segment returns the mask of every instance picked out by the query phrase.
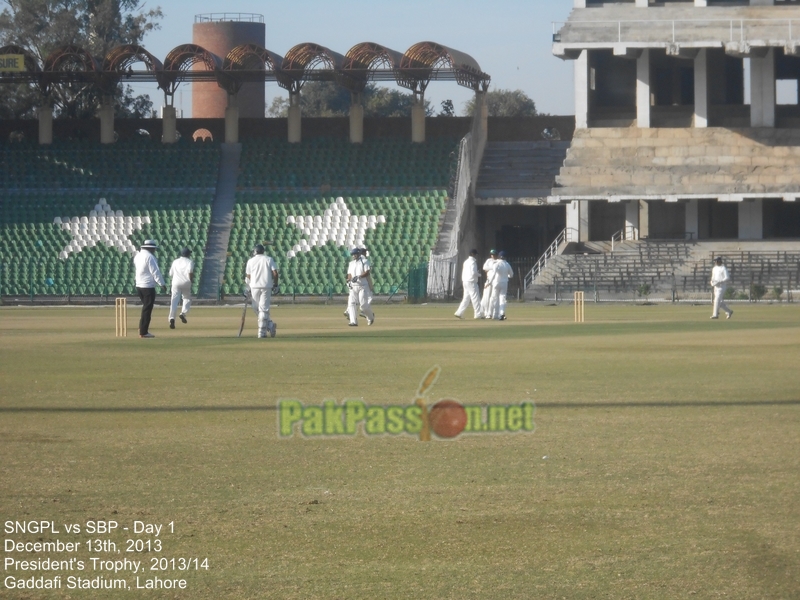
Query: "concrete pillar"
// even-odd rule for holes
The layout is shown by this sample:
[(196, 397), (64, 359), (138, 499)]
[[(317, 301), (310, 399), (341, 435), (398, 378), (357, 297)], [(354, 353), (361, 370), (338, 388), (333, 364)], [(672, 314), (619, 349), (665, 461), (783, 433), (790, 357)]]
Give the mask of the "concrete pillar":
[(750, 58), (751, 119), (751, 127), (775, 127), (775, 107), (776, 103), (775, 80), (775, 64), (774, 49), (770, 48), (762, 59), (754, 56)]
[(650, 49), (644, 49), (637, 61), (637, 78), (636, 93), (637, 115), (637, 128), (650, 128), (650, 122), (651, 103), (650, 80)]
[(46, 105), (39, 108), (38, 112), (39, 130), (39, 145), (48, 145), (53, 143), (53, 110), (52, 106)]
[(290, 92), (290, 104), (288, 108), (288, 143), (301, 143), (301, 118), (300, 95), (299, 93)]
[(708, 127), (709, 106), (708, 91), (708, 60), (707, 49), (704, 48), (699, 50), (698, 54), (694, 60), (694, 127), (700, 128), (704, 128)]
[(100, 144), (110, 144), (114, 143), (114, 109), (113, 104), (104, 101), (99, 110), (98, 115), (100, 119)]
[(574, 242), (580, 241), (580, 201), (571, 201), (566, 207), (566, 228), (568, 229), (567, 236), (567, 240)]
[(707, 0), (694, 0), (694, 6), (697, 7), (707, 7)]
[(635, 7), (640, 8), (647, 8), (649, 5), (649, 0), (635, 0)]
[(625, 207), (625, 214), (626, 236), (628, 235), (628, 229), (632, 227), (633, 231), (634, 239), (638, 239), (639, 235), (639, 201), (634, 200), (632, 201), (627, 201)]
[(177, 125), (176, 110), (174, 106), (163, 106), (162, 115), (162, 143), (167, 144), (171, 144), (177, 142)]
[(738, 223), (739, 239), (746, 240), (758, 240), (763, 239), (763, 203), (761, 199), (745, 200), (738, 204)]
[(640, 239), (649, 237), (649, 203), (645, 200), (639, 200), (639, 235)]
[(696, 240), (698, 239), (699, 231), (699, 213), (698, 206), (699, 208), (698, 200), (693, 199), (686, 202), (685, 215), (685, 231), (691, 235), (691, 239)]
[(412, 142), (417, 143), (421, 143), (425, 142), (425, 117), (424, 94), (416, 95), (411, 109), (412, 125)]
[(239, 143), (239, 109), (236, 94), (228, 94), (228, 105), (225, 110), (225, 143)]
[(475, 95), (475, 114), (477, 118), (477, 121), (481, 136), (485, 139), (488, 135), (488, 105), (486, 101), (486, 92), (478, 90)]
[(589, 85), (588, 50), (583, 50), (580, 55), (574, 62), (574, 83), (575, 105), (575, 127), (579, 129), (588, 128), (589, 104)]
[(574, 0), (574, 8), (586, 8), (586, 0)]
[(364, 109), (361, 103), (361, 93), (353, 93), (351, 96), (351, 103), (349, 115), (350, 137), (350, 142), (354, 144), (361, 144), (364, 140)]
[(589, 201), (579, 201), (580, 206), (579, 211), (579, 241), (589, 241)]

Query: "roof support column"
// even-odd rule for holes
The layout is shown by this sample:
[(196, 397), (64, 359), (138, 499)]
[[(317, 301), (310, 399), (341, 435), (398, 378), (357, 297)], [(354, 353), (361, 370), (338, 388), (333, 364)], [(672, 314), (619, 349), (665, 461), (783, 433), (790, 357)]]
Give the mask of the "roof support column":
[(351, 92), (351, 102), (349, 115), (350, 137), (350, 142), (354, 144), (361, 144), (364, 140), (364, 110), (362, 102), (362, 94), (359, 92)]
[(589, 223), (588, 224), (589, 201), (582, 200), (580, 201), (573, 201), (568, 204), (566, 208), (566, 226), (568, 230), (572, 230), (571, 235), (577, 235), (577, 239), (573, 239), (570, 241), (579, 242), (588, 241)]
[(174, 144), (177, 140), (177, 125), (176, 110), (174, 106), (170, 105), (165, 105), (162, 110), (162, 143), (167, 144)]
[(708, 97), (708, 66), (707, 49), (703, 48), (698, 53), (694, 60), (694, 127), (699, 128), (704, 128), (708, 127), (709, 106)]
[(626, 230), (625, 234), (627, 237), (628, 231), (632, 229), (633, 239), (639, 239), (639, 202), (635, 200), (625, 202), (625, 220)]
[(98, 114), (100, 121), (100, 144), (110, 144), (114, 143), (114, 105), (109, 97), (104, 96)]
[(225, 143), (235, 144), (239, 142), (239, 114), (238, 99), (236, 94), (228, 94), (228, 104), (225, 110)]
[(752, 55), (750, 61), (751, 120), (751, 127), (775, 127), (775, 107), (776, 103), (775, 90), (775, 57), (773, 48), (769, 48), (763, 59)]
[(49, 103), (42, 106), (38, 109), (38, 123), (39, 145), (50, 145), (53, 141), (53, 108)]
[(290, 104), (288, 108), (288, 143), (301, 143), (301, 117), (300, 94), (299, 92), (290, 92), (289, 97)]
[(488, 135), (488, 105), (486, 101), (486, 92), (481, 90), (476, 90), (475, 97), (473, 123), (473, 131), (480, 131), (480, 139), (485, 139)]
[(424, 93), (415, 93), (414, 97), (414, 101), (411, 108), (412, 126), (412, 143), (425, 143), (425, 116)]
[(583, 129), (588, 127), (589, 100), (589, 83), (588, 50), (582, 50), (580, 55), (574, 62), (574, 82), (575, 104), (575, 127), (578, 129)]
[(640, 239), (649, 237), (649, 203), (645, 200), (639, 200), (639, 233)]
[(651, 104), (650, 77), (651, 73), (650, 62), (650, 49), (644, 49), (637, 60), (637, 77), (636, 94), (637, 116), (637, 128), (650, 128)]

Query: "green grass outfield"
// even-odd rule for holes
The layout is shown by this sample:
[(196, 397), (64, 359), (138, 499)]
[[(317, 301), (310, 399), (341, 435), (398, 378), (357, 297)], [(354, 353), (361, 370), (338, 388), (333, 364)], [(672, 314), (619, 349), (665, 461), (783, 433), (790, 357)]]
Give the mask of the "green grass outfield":
[[(346, 328), (341, 306), (278, 306), (273, 309), (279, 337), (258, 341), (252, 312), (243, 339), (236, 338), (242, 308), (195, 308), (175, 332), (167, 329), (165, 308), (155, 309), (151, 341), (136, 337), (137, 307), (130, 306), (130, 338), (114, 339), (114, 308), (0, 308), (0, 506), (5, 540), (82, 542), (75, 552), (5, 551), (2, 598), (152, 598), (223, 599), (351, 598), (790, 599), (800, 596), (800, 305), (736, 305), (733, 320), (709, 321), (710, 306), (587, 306), (585, 324), (572, 323), (572, 307), (511, 304), (507, 323), (453, 319), (454, 305), (376, 306), (376, 325)], [(367, 405), (410, 405), (422, 378), (434, 364), (443, 369), (428, 398), (453, 398), (465, 404), (536, 403), (534, 433), (467, 435), (424, 443), (410, 434), (279, 439), (275, 406), (282, 397), (320, 406), (325, 399), (363, 399)], [(92, 571), (90, 559), (143, 561), (140, 580), (185, 579), (187, 590), (117, 592), (66, 589), (68, 575), (136, 585), (136, 574)], [(22, 571), (7, 560), (84, 560), (85, 571)], [(7, 589), (7, 577), (51, 579), (60, 574), (63, 588), (54, 591)], [(152, 559), (194, 559), (208, 559), (208, 569), (151, 571)], [(59, 534), (9, 532), (5, 522), (53, 521)], [(120, 524), (111, 533), (87, 531), (87, 524), (110, 519)], [(158, 535), (134, 532), (134, 521), (165, 526)], [(152, 551), (127, 553), (130, 538)], [(81, 534), (65, 532), (64, 524), (80, 524)], [(101, 551), (89, 553), (88, 540)]]

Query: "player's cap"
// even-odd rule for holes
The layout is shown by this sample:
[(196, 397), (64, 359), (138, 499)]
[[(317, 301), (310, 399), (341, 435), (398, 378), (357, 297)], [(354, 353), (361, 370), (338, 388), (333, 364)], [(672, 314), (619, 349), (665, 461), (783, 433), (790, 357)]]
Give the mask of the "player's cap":
[(183, 257), (187, 257), (187, 258), (191, 255), (191, 251), (188, 247), (184, 247), (181, 251), (180, 255)]
[(151, 239), (148, 239), (144, 241), (144, 242), (141, 246), (141, 248), (153, 249), (157, 249), (158, 245), (156, 241)]
[(497, 255), (497, 251), (495, 249), (491, 249), (489, 252), (490, 255)]
[(722, 257), (719, 257), (719, 256), (715, 258), (715, 262), (719, 264), (723, 263), (722, 262)]
[(358, 255), (361, 253), (361, 249), (360, 249), (356, 247), (352, 249), (351, 248), (350, 254), (356, 256), (354, 255)]
[(265, 250), (265, 247), (261, 244), (256, 244), (254, 248), (255, 255), (256, 254), (264, 254)]
[(499, 257), (504, 258), (506, 256), (506, 252), (504, 251), (500, 251), (499, 253)]

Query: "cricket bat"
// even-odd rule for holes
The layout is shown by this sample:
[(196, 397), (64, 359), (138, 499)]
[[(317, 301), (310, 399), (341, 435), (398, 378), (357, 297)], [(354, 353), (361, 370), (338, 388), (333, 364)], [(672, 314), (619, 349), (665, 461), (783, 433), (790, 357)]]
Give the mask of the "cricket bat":
[(248, 298), (246, 294), (244, 296), (245, 300), (241, 320), (239, 331), (237, 337), (241, 338), (245, 324), (246, 316), (248, 308)]

